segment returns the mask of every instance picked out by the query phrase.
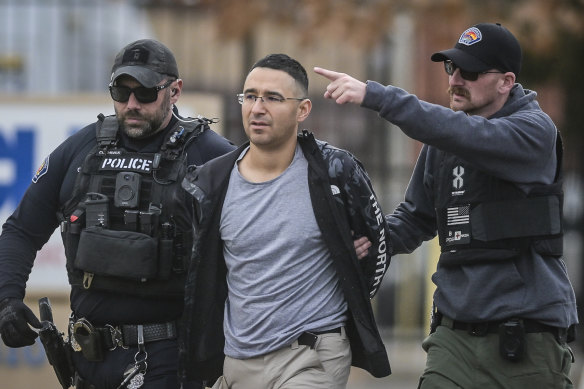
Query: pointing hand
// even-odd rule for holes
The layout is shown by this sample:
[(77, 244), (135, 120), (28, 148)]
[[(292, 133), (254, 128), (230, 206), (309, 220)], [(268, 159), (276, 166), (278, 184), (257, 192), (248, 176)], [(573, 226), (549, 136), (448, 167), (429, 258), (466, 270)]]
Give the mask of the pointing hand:
[(360, 105), (363, 101), (366, 91), (366, 84), (346, 74), (333, 71), (318, 67), (314, 67), (314, 72), (326, 78), (331, 81), (327, 87), (323, 97), (335, 100), (337, 104), (353, 103)]

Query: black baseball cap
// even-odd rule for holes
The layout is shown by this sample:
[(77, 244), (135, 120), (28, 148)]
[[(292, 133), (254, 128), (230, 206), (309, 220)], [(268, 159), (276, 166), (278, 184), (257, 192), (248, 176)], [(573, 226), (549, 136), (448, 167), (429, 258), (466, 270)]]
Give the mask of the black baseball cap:
[(127, 75), (132, 77), (145, 87), (154, 87), (159, 83), (167, 76), (178, 78), (178, 67), (173, 54), (164, 44), (152, 39), (142, 39), (129, 44), (126, 46), (116, 55), (112, 69), (111, 82), (114, 82), (120, 75)]
[(482, 72), (491, 69), (496, 69), (505, 72), (513, 72), (517, 78), (520, 72), (522, 56), (520, 44), (512, 33), (507, 29), (498, 23), (481, 23), (469, 28), (463, 32), (454, 48), (435, 53), (431, 56), (431, 60), (435, 62), (440, 62), (449, 60), (462, 69), (466, 71), (475, 72)]

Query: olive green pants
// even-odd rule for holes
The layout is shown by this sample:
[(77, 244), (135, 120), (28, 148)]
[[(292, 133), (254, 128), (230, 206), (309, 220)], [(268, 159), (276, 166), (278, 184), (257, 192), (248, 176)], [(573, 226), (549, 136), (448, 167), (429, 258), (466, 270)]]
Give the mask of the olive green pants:
[(508, 361), (499, 355), (499, 336), (495, 332), (482, 336), (474, 336), (463, 330), (453, 330), (444, 326), (438, 326), (437, 330), (423, 341), (422, 346), (427, 354), (426, 367), (420, 380), (419, 389), (452, 389), (456, 388), (471, 389), (499, 388), (512, 389), (572, 389), (573, 385), (569, 377), (573, 354), (568, 345), (559, 343), (552, 334), (547, 332), (526, 334), (525, 353), (520, 361)]

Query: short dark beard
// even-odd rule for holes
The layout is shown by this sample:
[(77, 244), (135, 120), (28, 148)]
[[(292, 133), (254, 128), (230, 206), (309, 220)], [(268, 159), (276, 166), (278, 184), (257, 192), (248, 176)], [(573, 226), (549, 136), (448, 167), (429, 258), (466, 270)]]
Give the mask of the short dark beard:
[(159, 97), (165, 99), (159, 109), (150, 120), (148, 120), (144, 126), (140, 128), (125, 128), (124, 119), (129, 118), (143, 118), (142, 114), (137, 111), (128, 111), (123, 117), (117, 116), (120, 129), (129, 137), (135, 139), (142, 139), (147, 138), (164, 129), (161, 127), (170, 109), (170, 101), (168, 92)]

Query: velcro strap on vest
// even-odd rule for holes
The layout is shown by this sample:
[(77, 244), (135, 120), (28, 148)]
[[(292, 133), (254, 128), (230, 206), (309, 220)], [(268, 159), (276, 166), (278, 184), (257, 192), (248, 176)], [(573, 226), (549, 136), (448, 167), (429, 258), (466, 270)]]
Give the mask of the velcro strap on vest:
[(558, 235), (562, 233), (561, 212), (561, 202), (559, 196), (554, 195), (523, 199), (483, 203), (479, 204), (471, 210), (470, 218), (472, 231), (472, 238), (481, 241), (492, 241), (501, 239)]

